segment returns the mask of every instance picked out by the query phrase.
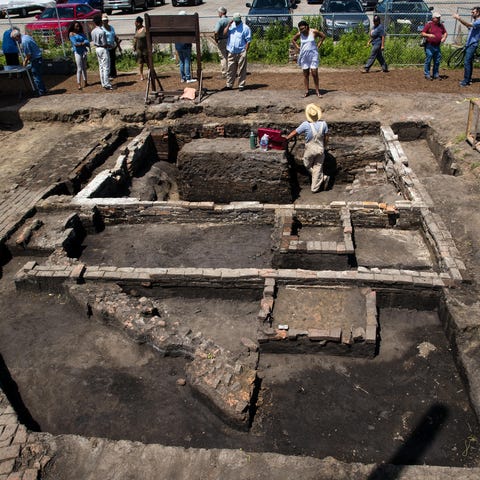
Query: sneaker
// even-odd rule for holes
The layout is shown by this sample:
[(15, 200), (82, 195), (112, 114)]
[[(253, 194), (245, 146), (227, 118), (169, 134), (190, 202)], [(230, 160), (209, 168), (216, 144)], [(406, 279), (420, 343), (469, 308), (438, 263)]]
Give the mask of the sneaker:
[(185, 83), (187, 81), (185, 79), (181, 79), (181, 83)]
[(463, 81), (458, 84), (462, 87), (466, 87), (470, 84), (463, 82), (465, 81)]
[(362, 71), (363, 74), (369, 73), (369, 69), (364, 68)]
[(240, 91), (244, 91), (245, 90), (245, 86), (239, 86), (238, 89)]
[(185, 81), (187, 82), (185, 83), (194, 83), (198, 81), (195, 79), (189, 79)]
[(113, 87), (110, 85), (106, 86), (105, 85), (104, 89), (109, 90), (113, 90)]
[(425, 75), (425, 79), (427, 80), (431, 80), (433, 79), (429, 76), (431, 75)]
[(389, 73), (389, 69), (385, 69), (384, 71), (383, 69), (383, 73)]

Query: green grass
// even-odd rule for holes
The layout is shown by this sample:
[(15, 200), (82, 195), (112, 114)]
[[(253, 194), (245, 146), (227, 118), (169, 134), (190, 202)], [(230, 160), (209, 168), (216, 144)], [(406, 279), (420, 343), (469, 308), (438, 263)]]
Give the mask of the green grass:
[[(291, 30), (275, 22), (260, 34), (254, 33), (249, 50), (249, 61), (258, 63), (282, 65), (288, 63), (292, 37), (297, 31), (296, 27)], [(342, 36), (339, 41), (335, 42), (330, 38), (326, 38), (321, 47), (320, 51), (321, 65), (331, 67), (362, 66), (368, 58), (371, 49), (367, 45), (368, 35), (362, 31), (356, 31)], [(420, 35), (406, 35), (407, 31), (402, 35), (387, 35), (384, 54), (388, 65), (423, 65), (425, 57), (424, 49), (420, 45)], [(124, 50), (123, 54), (117, 58), (117, 70), (122, 71), (133, 71), (136, 67), (136, 58), (131, 50)], [(219, 59), (217, 51), (211, 48), (207, 41), (202, 38), (202, 59), (204, 63), (213, 62), (218, 63)], [(154, 62), (156, 66), (165, 65), (173, 65), (172, 52), (156, 49), (154, 53)], [(42, 46), (45, 59), (56, 59), (64, 56), (62, 47), (50, 44)], [(303, 17), (312, 28), (321, 29), (322, 20), (320, 16)], [(442, 48), (442, 67), (447, 68), (446, 60), (454, 47), (445, 44)], [(95, 54), (91, 53), (88, 58), (89, 69), (96, 70), (98, 66)], [(73, 58), (70, 45), (67, 41), (65, 45), (67, 56)]]

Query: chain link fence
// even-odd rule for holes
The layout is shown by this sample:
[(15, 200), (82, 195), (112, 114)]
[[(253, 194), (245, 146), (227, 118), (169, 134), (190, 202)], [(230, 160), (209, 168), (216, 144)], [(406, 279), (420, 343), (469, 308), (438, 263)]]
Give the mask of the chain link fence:
[[(431, 19), (432, 12), (428, 6), (422, 7), (415, 2), (394, 1), (382, 12), (367, 12), (368, 27), (365, 21), (365, 14), (353, 13), (349, 14), (350, 18), (346, 20), (342, 14), (333, 14), (328, 17), (330, 24), (335, 26), (335, 40), (333, 48), (336, 48), (336, 40), (358, 29), (367, 31), (371, 28), (373, 15), (377, 13), (386, 27), (388, 33), (386, 43), (387, 48), (403, 48), (395, 39), (411, 39), (412, 45), (420, 42), (420, 33), (425, 23)], [(285, 50), (290, 61), (295, 61), (295, 56), (292, 51), (288, 56), (289, 41), (299, 21), (305, 19), (313, 26), (322, 30), (331, 37), (333, 30), (327, 26), (327, 16), (320, 14), (320, 4), (317, 11), (314, 15), (297, 14), (274, 14), (256, 15), (254, 20), (249, 17), (248, 13), (242, 12), (245, 23), (249, 24), (255, 37), (260, 38), (265, 45), (265, 51), (269, 50), (269, 42), (278, 43), (278, 37), (284, 38)], [(437, 2), (429, 5), (440, 13), (448, 34), (447, 43), (458, 45), (463, 45), (469, 30), (451, 16), (456, 13), (467, 19), (470, 18), (471, 7), (476, 6), (476, 2), (466, 3)], [(218, 18), (217, 16), (200, 16), (202, 52), (209, 53), (210, 58), (215, 58), (217, 50), (213, 35), (213, 28)], [(111, 18), (111, 22), (122, 40), (122, 48), (127, 51), (131, 49), (134, 32), (134, 19), (115, 15)], [(40, 32), (44, 39), (51, 41), (55, 36), (58, 44), (58, 21), (51, 19), (52, 27)], [(26, 25), (33, 22), (33, 18), (14, 18), (12, 23), (25, 33)], [(391, 65), (407, 65), (418, 64), (418, 59), (416, 62), (400, 63), (396, 61), (397, 55), (393, 54)], [(161, 49), (174, 55), (173, 45), (163, 45)], [(83, 22), (86, 31), (90, 31), (92, 27), (91, 19)], [(68, 36), (65, 35), (65, 48), (70, 50)], [(59, 28), (64, 35), (68, 27), (63, 26)], [(271, 35), (272, 28), (275, 29), (275, 34)], [(377, 10), (381, 9), (379, 4)]]

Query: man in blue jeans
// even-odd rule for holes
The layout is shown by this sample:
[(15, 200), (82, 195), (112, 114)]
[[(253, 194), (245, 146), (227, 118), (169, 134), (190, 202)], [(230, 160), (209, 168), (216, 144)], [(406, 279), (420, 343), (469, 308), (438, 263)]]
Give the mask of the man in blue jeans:
[(468, 35), (465, 47), (466, 49), (466, 53), (464, 63), (464, 78), (460, 83), (460, 87), (466, 87), (472, 83), (473, 64), (474, 56), (476, 50), (480, 39), (480, 7), (474, 7), (471, 12), (472, 22), (463, 19), (457, 14), (453, 14), (453, 17), (469, 29)]
[[(439, 74), (439, 68), (441, 60), (441, 51), (440, 47), (442, 43), (444, 43), (447, 37), (447, 32), (441, 20), (441, 14), (435, 11), (432, 16), (432, 20), (425, 25), (421, 33), (426, 42), (425, 45), (425, 53), (426, 57), (424, 65), (424, 71), (425, 79), (430, 80), (440, 79)], [(432, 76), (430, 74), (430, 68), (433, 60)]]
[(14, 40), (19, 44), (23, 52), (24, 57), (23, 66), (30, 64), (32, 77), (36, 90), (38, 96), (42, 96), (46, 94), (46, 89), (42, 77), (42, 69), (43, 65), (42, 52), (32, 37), (28, 35), (22, 34), (17, 30), (12, 30), (11, 37)]

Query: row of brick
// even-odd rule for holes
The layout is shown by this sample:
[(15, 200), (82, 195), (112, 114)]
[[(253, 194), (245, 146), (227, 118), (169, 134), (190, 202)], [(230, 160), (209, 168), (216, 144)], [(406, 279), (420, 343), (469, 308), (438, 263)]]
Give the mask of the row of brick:
[(29, 262), (18, 272), (15, 280), (18, 286), (29, 280), (34, 281), (40, 286), (46, 286), (49, 279), (61, 282), (71, 279), (80, 282), (89, 281), (148, 282), (152, 284), (173, 284), (177, 282), (182, 285), (189, 284), (209, 284), (213, 282), (226, 283), (234, 283), (241, 280), (254, 283), (263, 282), (265, 278), (275, 278), (279, 282), (306, 282), (314, 284), (342, 283), (353, 284), (357, 282), (379, 286), (384, 283), (391, 285), (410, 285), (431, 288), (455, 286), (454, 280), (446, 271), (441, 273), (398, 269), (386, 269), (359, 267), (355, 270), (339, 271), (326, 270), (320, 271), (296, 269), (258, 269), (252, 268), (240, 269), (218, 268), (150, 268), (99, 266), (87, 266), (83, 264), (71, 265), (38, 265), (34, 262)]

